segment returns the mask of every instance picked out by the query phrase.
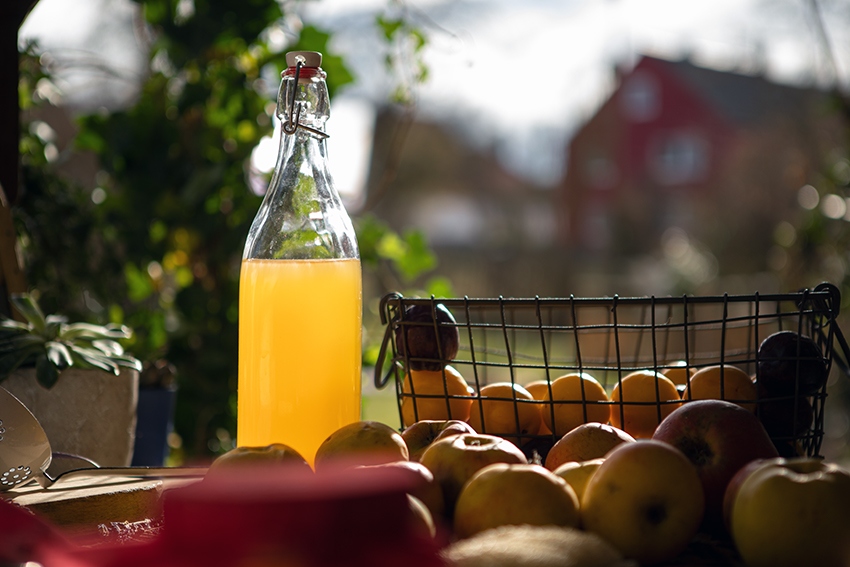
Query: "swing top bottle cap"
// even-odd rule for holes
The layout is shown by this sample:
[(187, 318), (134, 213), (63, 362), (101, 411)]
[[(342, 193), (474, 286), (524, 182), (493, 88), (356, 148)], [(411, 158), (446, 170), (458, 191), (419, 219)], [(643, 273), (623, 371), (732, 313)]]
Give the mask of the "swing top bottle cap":
[(318, 52), (308, 51), (294, 51), (286, 53), (286, 62), (288, 67), (295, 67), (299, 59), (302, 59), (302, 65), (305, 67), (310, 67), (317, 68), (321, 66), (322, 54)]

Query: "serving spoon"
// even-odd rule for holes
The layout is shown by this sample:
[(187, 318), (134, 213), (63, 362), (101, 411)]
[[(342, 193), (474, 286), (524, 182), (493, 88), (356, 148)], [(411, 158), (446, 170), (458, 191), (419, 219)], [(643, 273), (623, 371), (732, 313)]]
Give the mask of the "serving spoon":
[(51, 478), (46, 471), (52, 460), (52, 451), (47, 435), (37, 419), (22, 402), (4, 388), (0, 387), (0, 492), (5, 492), (34, 480), (43, 488), (49, 488), (61, 479), (83, 476), (127, 476), (137, 478), (187, 478), (204, 477), (207, 467), (102, 467), (73, 469)]

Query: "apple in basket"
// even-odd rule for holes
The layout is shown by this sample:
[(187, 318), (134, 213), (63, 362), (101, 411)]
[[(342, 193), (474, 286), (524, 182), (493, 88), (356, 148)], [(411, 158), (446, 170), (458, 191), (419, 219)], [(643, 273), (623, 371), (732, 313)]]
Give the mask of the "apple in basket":
[(768, 392), (776, 396), (800, 395), (805, 396), (813, 395), (823, 387), (828, 377), (827, 365), (817, 344), (810, 338), (792, 331), (780, 331), (765, 338), (758, 350), (758, 381)]
[(395, 339), (398, 355), (408, 360), (411, 370), (440, 370), (457, 355), (459, 344), (459, 334), (456, 321), (446, 305), (439, 304), (432, 305), (411, 305), (405, 311), (395, 331)]
[(730, 531), (736, 547), (748, 567), (770, 567), (847, 566), (850, 562), (850, 472), (833, 463), (814, 458), (802, 457), (792, 459), (776, 458), (757, 462), (740, 471), (730, 485)]

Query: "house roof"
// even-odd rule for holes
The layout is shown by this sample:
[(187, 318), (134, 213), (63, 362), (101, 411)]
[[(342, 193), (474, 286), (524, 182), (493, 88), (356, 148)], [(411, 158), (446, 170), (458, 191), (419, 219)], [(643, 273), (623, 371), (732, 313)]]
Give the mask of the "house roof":
[(726, 71), (720, 71), (697, 66), (687, 60), (671, 61), (645, 56), (639, 65), (645, 62), (665, 70), (685, 83), (733, 123), (744, 125), (757, 123), (769, 116), (779, 113), (803, 113), (815, 98), (822, 96), (815, 89), (786, 86), (771, 82), (761, 76), (747, 75)]

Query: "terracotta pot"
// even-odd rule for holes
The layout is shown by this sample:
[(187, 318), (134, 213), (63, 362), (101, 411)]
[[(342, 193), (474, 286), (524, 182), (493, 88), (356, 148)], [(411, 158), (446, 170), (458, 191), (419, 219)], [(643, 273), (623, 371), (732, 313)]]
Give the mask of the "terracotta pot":
[(62, 372), (56, 385), (48, 390), (37, 384), (34, 367), (17, 370), (0, 384), (26, 405), (39, 421), (46, 432), (53, 451), (73, 454), (87, 458), (102, 466), (130, 466), (133, 454), (137, 413), (139, 373), (135, 370), (123, 368), (119, 376), (100, 370), (81, 369), (71, 367)]

